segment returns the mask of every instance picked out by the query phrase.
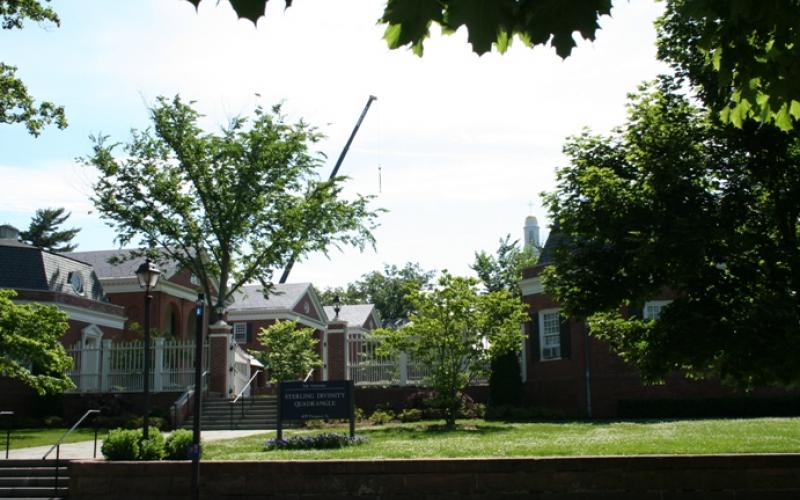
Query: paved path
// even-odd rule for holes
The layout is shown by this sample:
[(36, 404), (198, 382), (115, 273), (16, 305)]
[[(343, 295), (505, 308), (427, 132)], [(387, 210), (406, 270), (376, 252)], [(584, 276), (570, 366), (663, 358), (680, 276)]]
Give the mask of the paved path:
[[(93, 458), (94, 450), (94, 440), (65, 444), (61, 445), (60, 454), (60, 458), (77, 459), (89, 459)], [(255, 430), (214, 430), (214, 431), (202, 431), (202, 441), (207, 442), (228, 439), (250, 436), (275, 431)], [(9, 450), (9, 459), (41, 459), (50, 449), (52, 445), (15, 449)], [(101, 452), (102, 440), (98, 440), (97, 447), (97, 459), (103, 459)], [(55, 459), (55, 449), (48, 457), (48, 459)], [(5, 455), (0, 455), (1, 460)], [(13, 443), (13, 432), (11, 438)]]

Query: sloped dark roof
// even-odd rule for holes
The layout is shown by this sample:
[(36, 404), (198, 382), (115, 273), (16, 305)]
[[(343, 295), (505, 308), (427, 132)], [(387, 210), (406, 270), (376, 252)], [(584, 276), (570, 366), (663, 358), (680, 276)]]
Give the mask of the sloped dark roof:
[(275, 284), (266, 299), (263, 294), (263, 288), (260, 284), (256, 285), (245, 285), (234, 293), (234, 301), (228, 309), (230, 311), (236, 311), (246, 309), (270, 309), (281, 310), (292, 309), (305, 294), (312, 285), (309, 283), (294, 283), (290, 284)]
[[(90, 264), (94, 269), (99, 278), (118, 278), (133, 277), (139, 266), (145, 261), (145, 257), (139, 257), (115, 264), (108, 263), (111, 258), (124, 258), (130, 255), (131, 249), (120, 249), (118, 250), (104, 250), (98, 251), (76, 252), (65, 254), (74, 259)], [(173, 261), (168, 261), (166, 265), (162, 264), (160, 266), (164, 277), (168, 278), (172, 276), (178, 271), (178, 265)]]
[[(73, 294), (96, 300), (103, 300), (103, 291), (91, 265), (14, 240), (2, 239), (0, 243), (0, 288), (52, 291)], [(83, 290), (75, 290), (69, 282), (69, 278), (73, 274), (79, 275)]]
[[(369, 318), (375, 308), (374, 304), (352, 304), (350, 305), (342, 305), (339, 314), (339, 319), (345, 321), (350, 325), (363, 326), (364, 324)], [(333, 306), (324, 306), (324, 310), (328, 318), (332, 320), (335, 316), (335, 312)]]
[(558, 225), (554, 224), (550, 231), (548, 238), (542, 250), (542, 252), (537, 262), (537, 266), (547, 265), (555, 262), (555, 258), (557, 250), (562, 247), (569, 246), (571, 242), (571, 238), (561, 232)]

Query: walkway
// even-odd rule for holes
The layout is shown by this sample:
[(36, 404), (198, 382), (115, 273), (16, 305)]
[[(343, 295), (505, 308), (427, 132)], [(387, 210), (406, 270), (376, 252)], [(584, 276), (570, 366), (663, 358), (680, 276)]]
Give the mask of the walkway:
[[(64, 444), (61, 446), (60, 457), (68, 459), (89, 459), (93, 458), (94, 446), (94, 440)], [(202, 441), (205, 443), (213, 441), (243, 437), (275, 431), (261, 430), (211, 430), (202, 432)], [(52, 445), (15, 449), (9, 450), (9, 459), (41, 459), (44, 455), (50, 449)], [(101, 451), (102, 440), (98, 440), (97, 449), (97, 459), (103, 459)], [(48, 459), (55, 459), (55, 449), (48, 457)], [(4, 458), (4, 453), (0, 458)]]

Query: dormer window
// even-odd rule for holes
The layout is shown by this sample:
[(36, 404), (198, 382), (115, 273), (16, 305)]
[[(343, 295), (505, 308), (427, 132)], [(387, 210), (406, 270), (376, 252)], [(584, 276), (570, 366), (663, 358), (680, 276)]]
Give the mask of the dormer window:
[(82, 295), (84, 291), (84, 287), (82, 278), (79, 272), (75, 271), (71, 271), (68, 275), (67, 281), (73, 292), (77, 294)]

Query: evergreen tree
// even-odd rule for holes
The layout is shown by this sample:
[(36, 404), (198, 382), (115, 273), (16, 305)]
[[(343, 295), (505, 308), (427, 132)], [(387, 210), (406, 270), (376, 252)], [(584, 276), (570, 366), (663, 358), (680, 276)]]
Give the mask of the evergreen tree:
[(74, 251), (78, 246), (70, 243), (81, 229), (73, 228), (63, 230), (59, 230), (59, 226), (65, 223), (71, 214), (62, 207), (60, 208), (52, 208), (38, 209), (33, 217), (27, 230), (20, 233), (22, 240), (34, 246), (46, 249), (55, 252), (65, 253)]

